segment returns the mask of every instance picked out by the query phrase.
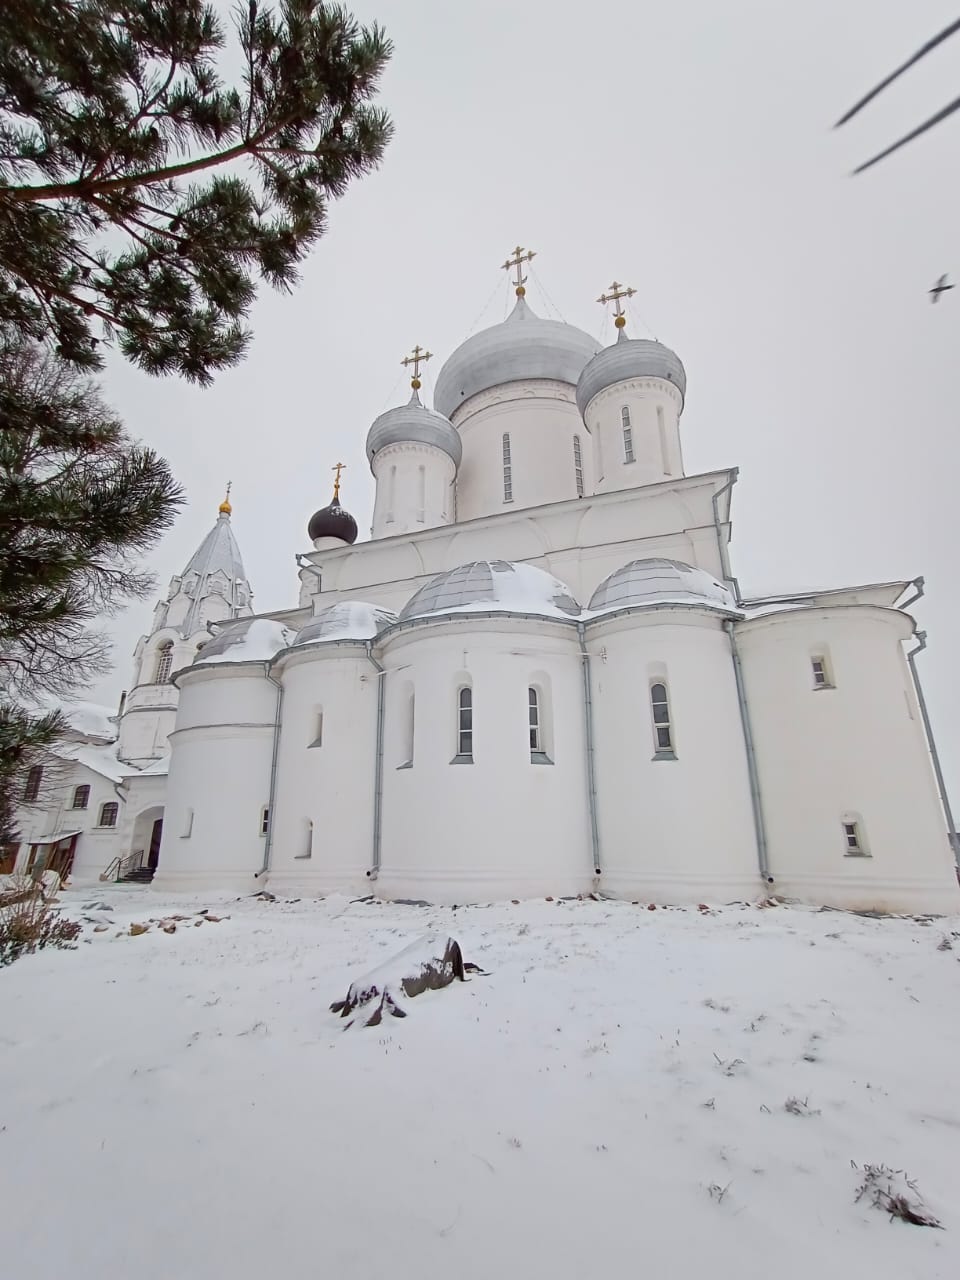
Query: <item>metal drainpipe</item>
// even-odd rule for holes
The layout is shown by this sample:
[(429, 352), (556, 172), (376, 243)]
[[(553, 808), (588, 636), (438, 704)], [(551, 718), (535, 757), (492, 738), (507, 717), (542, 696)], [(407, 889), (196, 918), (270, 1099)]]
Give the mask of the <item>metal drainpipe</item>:
[(917, 647), (906, 654), (913, 681), (930, 756), (932, 761), (942, 807), (947, 826), (948, 837), (960, 876), (960, 841), (957, 837), (951, 808), (943, 774), (924, 695), (915, 664), (915, 657), (926, 648), (926, 631), (916, 631)]
[(258, 879), (269, 870), (275, 820), (275, 797), (282, 710), (284, 692), (283, 685), (272, 676), (266, 663), (264, 670), (266, 678), (278, 689), (274, 727), (270, 781), (268, 795), (267, 814), (268, 818), (267, 829), (264, 839), (264, 853), (262, 867), (254, 877)]
[(582, 671), (588, 794), (594, 874), (598, 879), (602, 872), (598, 823), (593, 708), (590, 666), (590, 658), (586, 648), (584, 622), (577, 622), (577, 629), (581, 658), (581, 667)]
[(374, 815), (372, 865), (366, 874), (369, 879), (374, 880), (378, 878), (381, 862), (382, 810), (384, 735), (385, 670), (373, 656), (373, 641), (366, 641), (366, 656), (378, 673), (375, 773), (374, 784)]
[(774, 884), (774, 877), (770, 874), (767, 839), (753, 736), (746, 696), (741, 661), (732, 619), (728, 619), (722, 624), (728, 635), (731, 651), (740, 713), (746, 752), (760, 875), (766, 884)]

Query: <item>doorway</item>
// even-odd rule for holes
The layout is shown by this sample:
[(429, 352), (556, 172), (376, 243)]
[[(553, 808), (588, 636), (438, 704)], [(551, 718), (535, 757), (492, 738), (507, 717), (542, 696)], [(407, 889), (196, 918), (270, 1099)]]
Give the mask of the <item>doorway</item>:
[(147, 865), (149, 869), (155, 871), (158, 865), (160, 848), (162, 839), (163, 819), (159, 818), (154, 821), (152, 828), (149, 848)]

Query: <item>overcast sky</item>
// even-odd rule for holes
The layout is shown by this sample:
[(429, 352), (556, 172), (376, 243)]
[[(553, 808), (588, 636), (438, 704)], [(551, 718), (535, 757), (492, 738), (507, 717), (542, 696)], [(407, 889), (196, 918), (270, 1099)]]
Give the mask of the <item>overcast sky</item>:
[[(561, 316), (609, 342), (613, 332), (594, 300), (614, 277), (636, 286), (634, 335), (654, 334), (681, 354), (690, 383), (682, 428), (687, 473), (735, 464), (733, 567), (746, 591), (779, 591), (926, 575), (927, 595), (915, 610), (931, 644), (920, 665), (954, 796), (960, 805), (960, 606), (957, 504), (960, 288), (933, 308), (925, 292), (942, 271), (960, 274), (960, 115), (866, 175), (851, 179), (849, 169), (954, 97), (960, 74), (960, 39), (949, 42), (840, 133), (830, 125), (866, 89), (956, 15), (956, 0), (808, 0), (802, 5), (775, 0), (597, 0), (589, 6), (554, 0), (361, 0), (354, 12), (383, 23), (397, 46), (382, 92), (397, 129), (383, 166), (331, 210), (330, 225), (293, 296), (262, 295), (253, 313), (254, 341), (247, 361), (205, 390), (148, 378), (113, 358), (105, 378), (107, 395), (135, 434), (167, 455), (188, 492), (189, 506), (151, 558), (165, 586), (214, 521), (226, 480), (233, 480), (234, 523), (259, 611), (293, 606), (298, 598), (294, 553), (307, 550), (306, 521), (331, 496), (331, 465), (346, 462), (342, 501), (368, 530), (374, 492), (363, 445), (372, 418), (407, 396), (399, 360), (417, 341), (437, 353), (424, 381), (429, 393), (442, 359), (475, 328), (500, 321), (510, 295), (499, 265), (517, 242), (538, 250), (528, 299), (541, 314)], [(92, 695), (110, 702), (129, 684), (129, 655), (150, 611), (135, 605), (115, 624), (117, 669)]]

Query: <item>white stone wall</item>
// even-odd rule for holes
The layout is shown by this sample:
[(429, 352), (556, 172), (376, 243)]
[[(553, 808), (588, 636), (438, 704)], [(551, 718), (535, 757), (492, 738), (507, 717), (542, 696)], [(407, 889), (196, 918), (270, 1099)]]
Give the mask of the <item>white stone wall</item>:
[[(683, 475), (683, 467), (679, 421), (682, 405), (680, 390), (672, 383), (656, 378), (626, 380), (602, 390), (587, 407), (584, 418), (590, 429), (593, 445), (597, 493), (604, 493), (651, 484)], [(627, 461), (622, 410), (628, 410), (633, 461)]]
[[(594, 709), (598, 803), (603, 890), (613, 895), (659, 902), (693, 902), (753, 898), (761, 891), (745, 752), (729, 645), (719, 616), (702, 610), (661, 608), (595, 622), (587, 630)], [(650, 690), (653, 683), (664, 683), (668, 691), (671, 729), (676, 759), (657, 759)]]
[[(778, 892), (838, 906), (939, 912), (960, 910), (960, 895), (918, 708), (902, 646), (912, 635), (912, 619), (897, 611), (867, 605), (778, 613), (738, 625), (737, 629), (757, 753), (762, 800), (770, 844), (770, 865)], [(842, 822), (859, 821), (870, 857), (846, 857)], [(826, 656), (835, 687), (815, 690), (811, 665), (813, 656)]]
[(450, 523), (453, 519), (455, 467), (452, 459), (442, 450), (420, 443), (406, 442), (386, 446), (375, 454), (372, 464), (376, 485), (376, 493), (371, 535), (374, 539), (405, 534)]
[(363, 643), (329, 643), (294, 651), (284, 656), (273, 672), (283, 683), (283, 708), (276, 787), (271, 820), (270, 883), (290, 892), (369, 892), (367, 874), (372, 864), (374, 775), (378, 673), (367, 659)]
[[(21, 839), (16, 869), (25, 870), (32, 842), (42, 837), (66, 831), (79, 831), (71, 878), (76, 882), (93, 881), (123, 849), (124, 805), (113, 782), (99, 773), (79, 763), (53, 758), (46, 763), (38, 804), (23, 804), (17, 808), (17, 821)], [(99, 821), (102, 804), (116, 801), (119, 806), (117, 827), (99, 827)], [(72, 805), (76, 787), (90, 785), (89, 799), (86, 809), (74, 809)]]
[[(513, 509), (532, 507), (577, 498), (573, 444), (574, 435), (580, 438), (584, 469), (584, 494), (593, 493), (593, 458), (589, 434), (575, 404), (575, 389), (563, 383), (548, 381), (519, 381), (472, 396), (451, 418), (463, 441), (463, 456), (457, 478), (457, 519), (467, 521)], [(504, 491), (503, 434), (509, 434), (512, 499), (507, 501)]]
[(223, 887), (254, 891), (263, 858), (263, 840), (260, 833), (261, 809), (268, 801), (278, 689), (267, 679), (262, 662), (200, 666), (180, 677), (180, 697), (167, 786), (164, 827), (158, 874), (153, 882), (166, 890)]
[[(477, 618), (466, 625), (462, 621), (438, 622), (399, 631), (384, 643), (382, 661), (387, 673), (382, 865), (376, 892), (389, 897), (410, 897), (450, 903), (589, 891), (593, 881), (589, 834), (580, 676), (575, 627), (558, 623)], [(473, 696), (473, 763), (451, 763), (457, 753), (457, 693), (468, 682)], [(546, 751), (553, 764), (531, 763), (527, 691), (531, 684), (541, 689)], [(410, 695), (415, 699), (412, 768), (401, 768), (409, 754)]]

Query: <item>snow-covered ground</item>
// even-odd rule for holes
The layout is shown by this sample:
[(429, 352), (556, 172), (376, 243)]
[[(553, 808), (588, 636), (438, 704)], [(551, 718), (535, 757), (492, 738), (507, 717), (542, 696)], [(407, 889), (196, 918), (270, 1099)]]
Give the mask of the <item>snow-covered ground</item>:
[[(111, 928), (95, 934), (89, 924), (77, 952), (45, 952), (0, 970), (0, 1197), (4, 1272), (21, 1280), (89, 1277), (378, 1280), (587, 1280), (628, 1277), (935, 1279), (960, 1275), (960, 936), (960, 921), (881, 920), (788, 908), (727, 907), (711, 914), (586, 901), (453, 910), (328, 901), (184, 900), (117, 888), (104, 895), (67, 892), (62, 900), (76, 918), (83, 903), (108, 901)], [(345, 995), (349, 982), (427, 930), (449, 932), (490, 974), (408, 1001), (408, 1018), (347, 1030), (327, 1005)], [(907, 1171), (946, 1230), (906, 1225), (855, 1197), (865, 1162)], [(131, 922), (203, 908), (230, 919), (119, 938)]]

